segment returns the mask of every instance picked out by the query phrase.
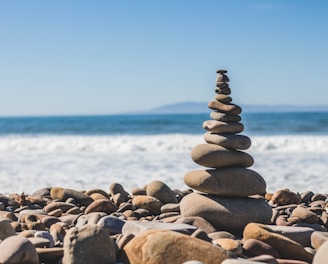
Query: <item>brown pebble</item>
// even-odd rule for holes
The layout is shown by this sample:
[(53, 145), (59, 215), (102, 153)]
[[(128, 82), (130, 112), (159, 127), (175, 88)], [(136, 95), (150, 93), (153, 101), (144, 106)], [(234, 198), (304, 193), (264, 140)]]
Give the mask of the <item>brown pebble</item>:
[(93, 201), (87, 208), (86, 207), (85, 214), (87, 214), (93, 212), (103, 212), (109, 214), (110, 214), (116, 211), (118, 208), (114, 203), (107, 199), (101, 199)]
[(299, 195), (287, 189), (283, 189), (285, 190), (281, 190), (274, 193), (271, 199), (271, 202), (274, 204), (281, 205), (296, 204), (300, 204), (302, 201)]

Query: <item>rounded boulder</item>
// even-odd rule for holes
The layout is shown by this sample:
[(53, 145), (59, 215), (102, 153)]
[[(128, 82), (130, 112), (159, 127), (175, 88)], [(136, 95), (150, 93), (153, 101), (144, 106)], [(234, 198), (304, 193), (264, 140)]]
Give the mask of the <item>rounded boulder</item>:
[(84, 226), (80, 228), (72, 227), (67, 233), (64, 240), (64, 255), (62, 263), (65, 264), (87, 264), (91, 263), (104, 264), (112, 264), (116, 263), (116, 251), (114, 242), (105, 229), (96, 225), (90, 224)]
[(137, 264), (141, 263), (146, 264), (156, 264), (161, 263), (180, 264), (190, 260), (197, 260), (206, 263), (220, 263), (229, 257), (228, 253), (223, 249), (205, 241), (172, 231), (164, 230), (149, 230), (142, 233), (131, 240), (124, 248), (125, 252), (130, 264)]
[(147, 195), (150, 196), (154, 197), (161, 201), (163, 204), (172, 203), (177, 203), (177, 201), (175, 193), (164, 183), (156, 180), (151, 182), (147, 185), (146, 192)]
[(185, 196), (180, 203), (181, 214), (183, 217), (196, 216), (202, 217), (214, 226), (218, 230), (223, 230), (231, 232), (237, 231), (241, 231), (249, 222), (270, 223), (272, 214), (272, 209), (264, 199), (261, 199), (245, 197), (240, 198), (234, 197), (223, 197), (194, 193), (192, 193)]

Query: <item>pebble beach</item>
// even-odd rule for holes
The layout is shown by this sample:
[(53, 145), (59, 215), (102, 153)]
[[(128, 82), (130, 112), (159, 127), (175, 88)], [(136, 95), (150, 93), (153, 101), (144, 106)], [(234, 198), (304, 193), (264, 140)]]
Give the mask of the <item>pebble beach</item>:
[[(104, 178), (100, 187), (88, 188), (78, 188), (69, 184), (71, 179), (59, 179), (56, 185), (33, 189), (33, 184), (27, 187), (28, 192), (10, 192), (5, 188), (0, 195), (0, 263), (76, 263), (80, 264), (89, 263), (201, 264), (255, 264), (259, 263), (278, 264), (304, 264), (308, 263), (321, 264), (326, 263), (328, 248), (328, 197), (322, 184), (313, 189), (305, 189), (309, 185), (304, 177), (290, 188), (281, 183), (287, 178), (275, 179), (275, 164), (279, 163), (280, 156), (274, 152), (267, 156), (262, 156), (261, 164), (271, 168), (272, 175), (269, 180), (261, 172), (261, 166), (257, 165), (257, 152), (250, 148), (255, 144), (255, 150), (275, 148), (275, 146), (288, 147), (286, 140), (279, 143), (279, 138), (275, 137), (271, 146), (266, 140), (259, 137), (254, 141), (246, 134), (247, 130), (241, 120), (242, 108), (234, 103), (231, 94), (230, 81), (226, 70), (218, 70), (215, 83), (214, 98), (207, 103), (210, 110), (210, 120), (203, 120), (202, 129), (206, 131), (203, 136), (203, 142), (195, 135), (190, 143), (190, 163), (187, 167), (181, 166), (180, 170), (185, 172), (179, 180), (161, 181), (160, 172), (156, 174), (156, 163), (152, 165), (152, 175), (144, 183), (132, 176), (125, 182)], [(317, 148), (312, 158), (323, 157)], [(305, 155), (298, 162), (309, 162), (310, 158)], [(179, 146), (180, 137), (172, 136), (178, 141), (170, 147)], [(179, 156), (183, 157), (186, 149), (182, 149)], [(290, 141), (303, 139), (290, 137)], [(127, 161), (123, 169), (130, 168)], [(311, 173), (306, 174), (316, 182)], [(314, 170), (310, 166), (306, 166), (306, 170)], [(294, 168), (293, 173), (300, 173)], [(143, 148), (142, 143), (136, 147)], [(321, 170), (326, 171), (324, 165)]]

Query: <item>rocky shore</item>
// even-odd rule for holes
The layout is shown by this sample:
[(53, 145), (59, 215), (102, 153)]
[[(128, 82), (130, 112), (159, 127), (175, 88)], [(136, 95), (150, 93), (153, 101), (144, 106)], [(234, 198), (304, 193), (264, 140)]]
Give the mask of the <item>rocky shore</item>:
[[(0, 195), (0, 263), (152, 263), (216, 263), (233, 264), (264, 263), (297, 264), (312, 263), (317, 264), (326, 263), (328, 245), (327, 218), (328, 194), (315, 194), (311, 191), (299, 194), (286, 189), (271, 194), (266, 193), (264, 197), (258, 195), (252, 199), (266, 203), (272, 209), (266, 213), (270, 220), (267, 224), (252, 222), (248, 223), (241, 229), (227, 231), (226, 221), (244, 225), (244, 220), (237, 216), (222, 220), (220, 214), (225, 214), (227, 209), (223, 207), (217, 209), (216, 215), (207, 217), (185, 215), (181, 209), (185, 207), (196, 208), (199, 200), (187, 198), (199, 194), (191, 190), (173, 190), (162, 181), (152, 181), (143, 188), (135, 188), (129, 193), (118, 183), (111, 184), (108, 192), (101, 189), (81, 191), (56, 187), (41, 189), (30, 195)], [(250, 214), (244, 217), (251, 218), (264, 212), (257, 212), (256, 207), (243, 210)], [(212, 205), (208, 204), (208, 211)]]
[(249, 168), (255, 163), (253, 157), (245, 152), (251, 145), (251, 139), (241, 133), (244, 129), (240, 115), (242, 108), (232, 103), (230, 81), (225, 70), (218, 70), (215, 89), (216, 97), (207, 105), (211, 109), (210, 120), (204, 121), (203, 128), (207, 131), (204, 136), (205, 143), (194, 146), (191, 152), (191, 159), (203, 169), (187, 172), (184, 177), (184, 183), (191, 188), (184, 190), (173, 189), (164, 182), (158, 180), (147, 183), (144, 187), (134, 188), (128, 192), (121, 183), (111, 183), (108, 189), (76, 190), (63, 187), (46, 187), (29, 194), (0, 194), (0, 263), (18, 263), (35, 264), (39, 263), (60, 264), (100, 264), (104, 263), (145, 264), (239, 264), (265, 263), (272, 264), (321, 264), (328, 263), (328, 194), (316, 194), (310, 191), (299, 193), (284, 188), (273, 193), (266, 193), (266, 182), (262, 176)]

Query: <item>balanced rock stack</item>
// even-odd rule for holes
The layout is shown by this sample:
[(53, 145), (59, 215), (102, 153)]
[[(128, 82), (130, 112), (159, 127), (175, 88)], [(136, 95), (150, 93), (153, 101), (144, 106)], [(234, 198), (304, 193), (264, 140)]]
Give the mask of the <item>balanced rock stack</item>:
[(242, 110), (239, 106), (232, 104), (231, 91), (229, 87), (229, 79), (226, 74), (227, 70), (217, 70), (218, 75), (216, 82), (216, 98), (208, 103), (208, 107), (213, 110), (209, 116), (213, 119), (203, 122), (203, 128), (209, 131), (204, 136), (206, 143), (197, 145), (192, 149), (191, 156), (194, 162), (209, 169), (191, 171), (185, 175), (184, 182), (190, 187), (202, 193), (194, 192), (184, 197), (181, 202), (181, 214), (184, 216), (199, 216), (204, 218), (219, 230), (241, 231), (249, 222), (265, 223), (269, 223), (272, 215), (272, 210), (265, 200), (260, 197), (266, 193), (266, 184), (263, 178), (256, 172), (247, 168), (252, 166), (254, 162), (252, 156), (242, 151), (248, 149), (251, 145), (251, 141), (247, 136), (239, 135), (244, 129), (241, 119), (240, 114)]

